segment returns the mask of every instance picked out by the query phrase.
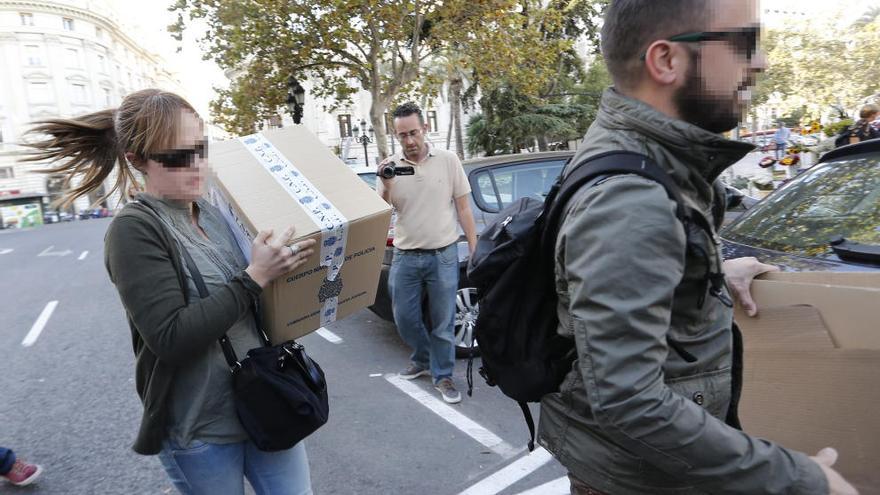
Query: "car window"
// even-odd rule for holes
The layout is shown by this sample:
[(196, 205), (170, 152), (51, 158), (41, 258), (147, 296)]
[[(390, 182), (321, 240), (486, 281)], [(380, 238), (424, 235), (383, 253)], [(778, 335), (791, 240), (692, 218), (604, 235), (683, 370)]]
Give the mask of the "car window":
[(474, 182), (476, 187), (474, 196), (481, 208), (491, 212), (496, 212), (517, 200), (526, 197), (543, 200), (561, 172), (567, 160), (533, 162), (522, 164), (490, 167), (476, 173)]
[(372, 172), (368, 173), (361, 173), (357, 175), (372, 188), (375, 190), (377, 186), (377, 177), (375, 173)]
[(872, 245), (880, 245), (880, 157), (873, 156), (832, 162), (821, 165), (802, 174), (777, 193), (747, 212), (740, 220), (730, 225), (723, 233), (724, 237), (732, 241), (753, 246), (807, 256), (825, 256), (833, 253), (828, 244), (833, 237), (842, 236), (853, 242)]

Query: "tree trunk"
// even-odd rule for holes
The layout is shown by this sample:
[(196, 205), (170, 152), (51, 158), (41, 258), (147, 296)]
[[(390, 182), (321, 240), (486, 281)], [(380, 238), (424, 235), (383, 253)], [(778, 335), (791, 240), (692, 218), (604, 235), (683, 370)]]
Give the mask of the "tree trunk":
[(539, 151), (548, 151), (548, 142), (546, 136), (542, 135), (538, 136), (537, 140), (538, 146)]
[(374, 131), (375, 141), (377, 148), (380, 161), (389, 156), (388, 149), (388, 139), (385, 127), (385, 121), (384, 116), (387, 109), (387, 103), (383, 101), (380, 95), (373, 93), (370, 111), (370, 118)]
[(450, 101), (450, 117), (448, 129), (447, 133), (446, 148), (448, 151), (451, 147), (451, 143), (453, 130), (454, 118), (455, 120), (454, 114), (452, 110), (452, 105)]
[(463, 83), (461, 78), (457, 75), (450, 79), (450, 101), (451, 119), (455, 136), (456, 147), (456, 151), (460, 159), (464, 159), (463, 129), (462, 120), (462, 114), (461, 95)]

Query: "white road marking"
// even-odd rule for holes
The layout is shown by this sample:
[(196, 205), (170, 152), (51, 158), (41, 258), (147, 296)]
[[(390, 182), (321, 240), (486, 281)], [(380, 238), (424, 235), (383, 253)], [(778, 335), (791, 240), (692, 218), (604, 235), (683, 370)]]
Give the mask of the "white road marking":
[(84, 250), (80, 256), (79, 256), (78, 260), (84, 260), (87, 256), (89, 252), (88, 250)]
[(505, 458), (513, 457), (519, 451), (499, 437), (431, 394), (410, 381), (405, 380), (394, 374), (386, 374), (385, 379), (390, 383), (464, 433), (491, 450)]
[(571, 485), (568, 477), (562, 477), (526, 491), (521, 492), (516, 495), (566, 495), (570, 494)]
[(46, 249), (38, 255), (38, 257), (49, 256), (64, 256), (68, 255), (72, 253), (69, 249), (65, 251), (52, 251), (54, 245)]
[(22, 346), (27, 347), (32, 346), (36, 341), (52, 314), (58, 304), (58, 301), (50, 301), (46, 306), (30, 330), (21, 343)]
[(374, 374), (370, 374), (369, 376), (373, 378), (377, 377), (381, 377), (382, 375), (381, 373), (378, 373)]
[(14, 249), (8, 248), (0, 250), (0, 255), (4, 255), (10, 253), (14, 251)]
[[(543, 448), (538, 447), (536, 450), (524, 456), (502, 469), (496, 472), (460, 493), (459, 495), (494, 495), (529, 475), (549, 462), (552, 458), (551, 454)], [(533, 492), (536, 493), (549, 493), (547, 492)]]
[(343, 342), (343, 339), (334, 333), (330, 331), (323, 327), (321, 327), (315, 332), (319, 335), (328, 341), (332, 343), (337, 344)]

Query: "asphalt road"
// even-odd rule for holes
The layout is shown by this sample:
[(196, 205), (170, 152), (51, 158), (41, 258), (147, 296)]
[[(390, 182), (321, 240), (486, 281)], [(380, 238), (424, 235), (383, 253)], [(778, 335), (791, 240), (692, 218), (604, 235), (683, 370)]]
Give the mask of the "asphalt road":
[[(45, 466), (45, 473), (35, 486), (14, 490), (0, 480), (0, 493), (69, 494), (152, 494), (175, 493), (155, 457), (139, 456), (130, 450), (142, 410), (133, 384), (133, 359), (130, 336), (121, 305), (103, 267), (103, 235), (111, 219), (98, 219), (51, 225), (20, 231), (0, 231), (0, 406), (0, 445), (11, 447), (22, 457)], [(406, 364), (409, 353), (393, 326), (365, 310), (301, 341), (325, 370), (330, 389), (331, 421), (306, 441), (315, 494), (390, 494), (549, 495), (567, 493), (564, 469), (541, 450), (526, 456), (527, 429), (516, 404), (475, 377), (474, 395), (451, 407), (440, 401), (428, 378), (405, 383), (393, 375)], [(466, 361), (457, 361), (456, 382), (464, 390)], [(46, 321), (39, 335), (35, 335), (40, 320)]]

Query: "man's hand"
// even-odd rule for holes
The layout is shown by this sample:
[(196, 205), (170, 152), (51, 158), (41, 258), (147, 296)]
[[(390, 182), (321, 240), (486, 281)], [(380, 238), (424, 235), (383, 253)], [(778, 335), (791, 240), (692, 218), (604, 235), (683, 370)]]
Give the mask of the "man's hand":
[(829, 484), (830, 491), (830, 495), (858, 495), (858, 491), (851, 485), (836, 471), (832, 467), (835, 463), (838, 457), (837, 451), (832, 448), (828, 447), (819, 451), (816, 456), (809, 458), (818, 464), (826, 476)]
[[(393, 161), (391, 156), (387, 157), (378, 164), (376, 171), (378, 176), (379, 173), (385, 166)], [(387, 179), (379, 175), (379, 177), (387, 187), (392, 179)]]
[(761, 263), (755, 257), (746, 257), (723, 261), (723, 270), (725, 274), (725, 278), (735, 298), (746, 312), (748, 316), (753, 317), (757, 315), (758, 308), (752, 299), (750, 292), (750, 287), (753, 279), (759, 275), (768, 272), (774, 272), (779, 271), (778, 267)]
[(377, 184), (376, 190), (379, 194), (387, 203), (391, 204), (390, 194), (391, 184), (393, 183), (393, 179), (386, 179), (379, 174), (379, 172), (383, 167), (392, 162), (392, 157), (388, 156), (377, 165), (376, 173), (380, 180)]

